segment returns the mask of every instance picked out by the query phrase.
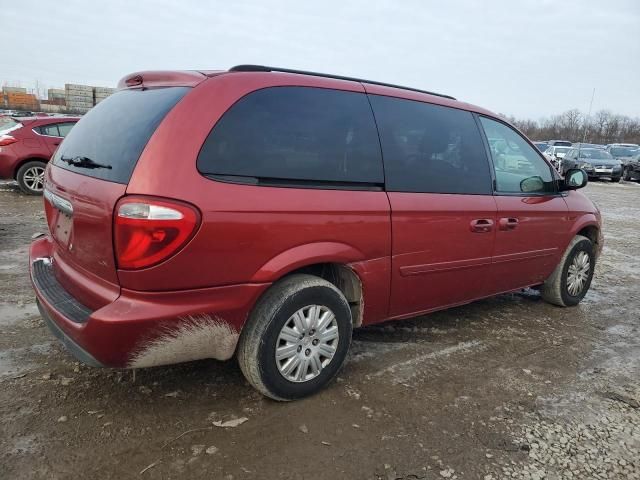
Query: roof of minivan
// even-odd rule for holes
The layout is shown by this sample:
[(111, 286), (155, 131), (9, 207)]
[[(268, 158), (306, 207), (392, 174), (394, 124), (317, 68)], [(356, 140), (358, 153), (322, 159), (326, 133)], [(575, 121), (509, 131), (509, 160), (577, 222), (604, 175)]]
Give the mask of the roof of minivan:
[(426, 102), (469, 111), (494, 117), (500, 117), (494, 113), (481, 107), (457, 100), (452, 96), (422, 90), (411, 87), (406, 87), (375, 81), (329, 74), (255, 65), (239, 65), (227, 71), (218, 70), (160, 71), (145, 71), (135, 72), (124, 77), (118, 82), (118, 89), (163, 86), (181, 86), (194, 87), (208, 78), (220, 75), (276, 75), (294, 78), (299, 75), (310, 76), (315, 78), (328, 88), (344, 86), (344, 82), (360, 83), (367, 93), (394, 97)]
[(401, 86), (377, 81), (331, 74), (289, 69), (285, 68), (256, 65), (239, 65), (231, 68), (228, 72), (235, 74), (246, 72), (269, 74), (279, 74), (302, 75), (316, 77), (327, 82), (327, 86), (347, 81), (362, 84), (367, 93), (390, 96), (412, 100), (428, 102), (488, 115), (496, 117), (497, 115), (490, 111), (468, 103), (460, 101), (451, 96), (419, 89), (412, 87)]

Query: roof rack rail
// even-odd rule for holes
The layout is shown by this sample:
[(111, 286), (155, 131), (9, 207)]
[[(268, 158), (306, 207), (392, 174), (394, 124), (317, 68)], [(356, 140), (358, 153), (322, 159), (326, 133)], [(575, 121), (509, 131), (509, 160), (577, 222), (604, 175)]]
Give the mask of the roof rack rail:
[(258, 65), (243, 64), (235, 66), (229, 69), (230, 72), (276, 72), (300, 74), (334, 79), (352, 81), (407, 90), (418, 92), (441, 97), (453, 100), (457, 100), (454, 97), (447, 95), (424, 90), (376, 81), (344, 76), (307, 71), (283, 68)]

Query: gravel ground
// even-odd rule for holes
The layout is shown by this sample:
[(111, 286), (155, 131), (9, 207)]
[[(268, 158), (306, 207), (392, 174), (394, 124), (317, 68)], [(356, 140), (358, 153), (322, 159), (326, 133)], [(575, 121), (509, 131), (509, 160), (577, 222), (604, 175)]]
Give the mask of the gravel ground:
[(505, 295), (427, 316), (360, 329), (355, 334), (351, 356), (338, 381), (314, 397), (286, 405), (264, 399), (246, 384), (235, 362), (204, 361), (132, 372), (91, 368), (77, 364), (49, 334), (37, 313), (27, 275), (27, 249), (32, 233), (45, 230), (41, 199), (22, 196), (12, 183), (0, 183), (0, 451), (0, 479), (124, 478), (321, 479), (503, 479), (640, 478), (640, 256), (638, 208), (640, 201), (640, 184), (595, 182), (584, 190), (604, 211), (606, 245), (590, 292), (580, 306), (566, 310), (543, 303), (534, 290)]

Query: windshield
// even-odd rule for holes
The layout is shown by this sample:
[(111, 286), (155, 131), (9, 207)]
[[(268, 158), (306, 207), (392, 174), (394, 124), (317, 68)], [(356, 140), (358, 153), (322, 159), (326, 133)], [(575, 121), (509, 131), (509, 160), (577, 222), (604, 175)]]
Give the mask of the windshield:
[(614, 147), (610, 149), (610, 151), (613, 156), (618, 156), (623, 157), (632, 156), (637, 152), (637, 148), (625, 147)]
[(580, 158), (595, 159), (612, 159), (613, 157), (608, 153), (602, 150), (596, 149), (585, 149), (580, 151)]
[(571, 142), (565, 141), (555, 141), (554, 144), (556, 146), (565, 146), (569, 147), (572, 145)]

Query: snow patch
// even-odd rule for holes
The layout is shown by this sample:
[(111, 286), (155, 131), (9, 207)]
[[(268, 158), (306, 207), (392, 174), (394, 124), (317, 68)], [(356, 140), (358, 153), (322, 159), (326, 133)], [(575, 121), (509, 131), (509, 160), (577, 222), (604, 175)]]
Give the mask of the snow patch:
[(487, 347), (482, 342), (478, 340), (462, 342), (455, 345), (444, 348), (440, 350), (416, 356), (406, 361), (391, 365), (377, 372), (373, 376), (377, 377), (387, 374), (393, 375), (393, 381), (395, 384), (404, 382), (418, 375), (423, 369), (422, 363), (459, 353), (465, 353), (482, 350)]

